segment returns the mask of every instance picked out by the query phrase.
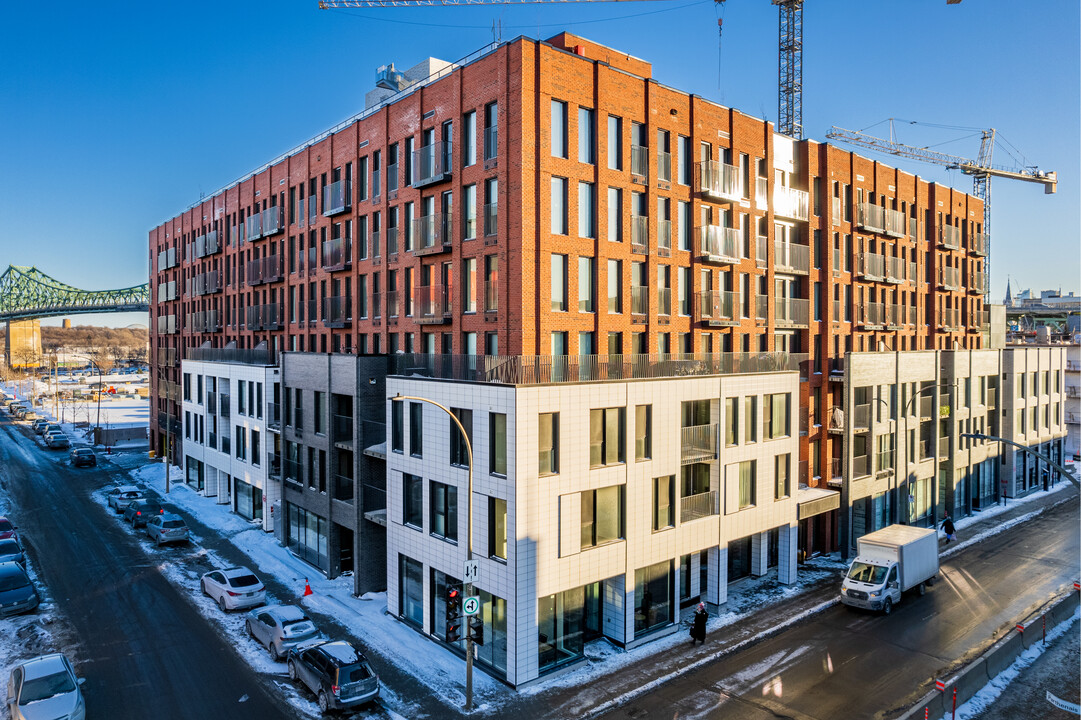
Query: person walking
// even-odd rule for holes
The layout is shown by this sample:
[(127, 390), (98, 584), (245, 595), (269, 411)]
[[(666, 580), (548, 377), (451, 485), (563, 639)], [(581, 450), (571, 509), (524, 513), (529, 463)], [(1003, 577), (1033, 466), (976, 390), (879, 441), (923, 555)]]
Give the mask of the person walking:
[(693, 623), (690, 632), (692, 646), (697, 641), (704, 643), (706, 632), (706, 625), (708, 618), (708, 613), (705, 608), (704, 603), (700, 602), (697, 606), (693, 620)]
[(952, 519), (948, 511), (945, 514), (944, 520), (942, 524), (942, 528), (946, 536), (946, 542), (948, 543), (956, 539), (955, 536), (955, 527)]

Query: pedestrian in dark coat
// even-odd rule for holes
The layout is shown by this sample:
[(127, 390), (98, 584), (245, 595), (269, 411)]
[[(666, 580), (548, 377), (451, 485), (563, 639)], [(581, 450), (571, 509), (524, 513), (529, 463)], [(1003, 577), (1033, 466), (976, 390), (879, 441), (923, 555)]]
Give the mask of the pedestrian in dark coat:
[(955, 536), (955, 526), (949, 513), (947, 512), (943, 521), (942, 528), (946, 536), (946, 542), (948, 543), (956, 539)]
[(708, 614), (703, 603), (699, 603), (696, 609), (690, 634), (692, 639), (692, 645), (697, 641), (704, 643), (706, 632), (706, 625), (708, 618)]

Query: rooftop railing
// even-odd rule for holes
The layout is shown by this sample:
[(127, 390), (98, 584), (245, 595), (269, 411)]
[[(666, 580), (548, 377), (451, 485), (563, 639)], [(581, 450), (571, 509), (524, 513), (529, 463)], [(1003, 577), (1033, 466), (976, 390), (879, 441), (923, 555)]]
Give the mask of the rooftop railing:
[(569, 356), (528, 356), (409, 354), (398, 354), (388, 357), (389, 375), (512, 385), (536, 385), (587, 382), (616, 381), (735, 374), (748, 374), (798, 371), (809, 362), (809, 355), (778, 352), (766, 353), (593, 355)]

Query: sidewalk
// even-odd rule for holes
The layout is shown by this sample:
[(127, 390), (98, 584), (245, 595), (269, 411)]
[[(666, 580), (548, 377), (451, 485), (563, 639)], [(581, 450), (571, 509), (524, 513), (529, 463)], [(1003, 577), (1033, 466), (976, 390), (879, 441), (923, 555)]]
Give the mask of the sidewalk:
[[(728, 601), (709, 622), (706, 644), (692, 647), (685, 627), (627, 652), (602, 639), (587, 643), (584, 662), (515, 691), (478, 669), (474, 673), (475, 715), (498, 717), (563, 718), (596, 716), (676, 678), (749, 646), (838, 603), (839, 576), (845, 565), (836, 554), (812, 559), (800, 567), (798, 584), (785, 587), (769, 576), (730, 584)], [(354, 637), (366, 651), (385, 684), (384, 704), (391, 713), (413, 718), (455, 715), (463, 703), (464, 665), (460, 656), (386, 614), (386, 593), (352, 596), (352, 578), (325, 579), (318, 570), (295, 557), (272, 536), (220, 505), (175, 482), (166, 502), (182, 510), (203, 546), (229, 562), (254, 568), (278, 602), (302, 602), (322, 628), (335, 635)], [(956, 522), (958, 541), (947, 544), (940, 530), (940, 548), (944, 559), (987, 537), (1032, 518), (1049, 506), (1075, 497), (1078, 491), (1065, 481), (1052, 489), (1001, 505)], [(108, 459), (160, 493), (164, 490), (164, 466), (147, 462), (145, 455), (120, 454)], [(315, 595), (300, 598), (306, 578)], [(687, 621), (695, 610), (689, 606), (680, 615)]]

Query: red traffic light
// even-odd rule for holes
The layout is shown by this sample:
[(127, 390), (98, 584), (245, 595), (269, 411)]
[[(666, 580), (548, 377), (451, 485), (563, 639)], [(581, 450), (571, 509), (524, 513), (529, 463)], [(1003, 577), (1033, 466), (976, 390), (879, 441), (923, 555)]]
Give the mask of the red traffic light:
[(456, 588), (452, 588), (447, 590), (447, 596), (448, 600), (454, 600), (459, 597), (460, 591)]

